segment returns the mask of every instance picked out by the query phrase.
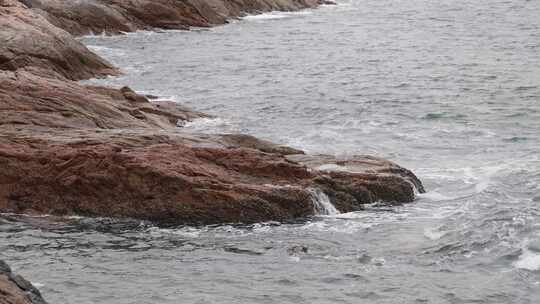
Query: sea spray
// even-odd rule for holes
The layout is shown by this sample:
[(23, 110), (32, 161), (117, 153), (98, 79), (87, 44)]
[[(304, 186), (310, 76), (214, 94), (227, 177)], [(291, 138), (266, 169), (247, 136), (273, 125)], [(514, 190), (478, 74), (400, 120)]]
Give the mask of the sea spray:
[(309, 190), (312, 199), (314, 210), (315, 215), (336, 215), (340, 213), (331, 202), (329, 198), (322, 190), (314, 188), (310, 188)]

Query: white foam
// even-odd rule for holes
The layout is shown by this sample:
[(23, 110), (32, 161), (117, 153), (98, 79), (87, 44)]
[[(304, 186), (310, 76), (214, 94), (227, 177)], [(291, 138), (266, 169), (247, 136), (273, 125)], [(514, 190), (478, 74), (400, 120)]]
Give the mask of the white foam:
[(72, 216), (67, 216), (64, 218), (68, 219), (72, 219), (77, 220), (84, 219), (87, 217), (75, 215), (70, 215)]
[(209, 132), (220, 133), (226, 131), (231, 131), (232, 125), (229, 120), (221, 118), (199, 118), (189, 122), (185, 123), (184, 128), (199, 132)]
[(525, 269), (533, 271), (540, 270), (540, 254), (536, 254), (531, 251), (527, 249), (525, 249), (521, 255), (520, 254), (519, 260), (514, 263), (515, 268)]
[[(172, 95), (170, 96), (159, 96), (156, 98), (150, 100), (153, 102), (164, 102), (168, 101), (178, 103), (180, 103), (179, 98), (176, 96)], [(151, 95), (153, 94), (148, 94)]]
[(454, 197), (450, 197), (440, 193), (436, 191), (428, 191), (430, 192), (422, 193), (418, 193), (416, 194), (418, 198), (422, 198), (437, 202), (440, 201), (450, 200), (454, 199)]
[(175, 235), (187, 238), (196, 238), (200, 236), (201, 230), (199, 229), (188, 227), (183, 228), (179, 229), (170, 229), (164, 228), (152, 227), (147, 230), (147, 232), (154, 236), (171, 235)]
[(300, 189), (300, 187), (286, 184), (287, 185), (283, 185), (267, 184), (263, 184), (263, 186), (271, 188), (280, 189), (292, 189), (290, 188), (296, 189)]
[(254, 15), (249, 15), (242, 18), (242, 20), (251, 21), (260, 21), (271, 20), (288, 18), (301, 15), (307, 15), (312, 14), (312, 12), (308, 10), (302, 10), (304, 11), (290, 12), (272, 12)]
[(465, 181), (466, 183), (475, 184), (475, 189), (476, 193), (481, 193), (488, 189), (491, 183), (492, 183), (491, 179), (498, 173), (503, 170), (509, 166), (509, 164), (504, 164), (500, 165), (488, 166), (483, 167), (475, 168), (468, 167), (464, 168), (464, 174), (466, 179)]
[(84, 35), (78, 38), (79, 39), (85, 39), (108, 38), (113, 38), (113, 36), (111, 35), (107, 35), (106, 32), (96, 33), (92, 31), (91, 30), (90, 34), (86, 35)]
[(325, 193), (319, 189), (315, 189), (311, 188), (312, 189), (308, 189), (311, 195), (314, 209), (316, 215), (336, 215), (340, 213), (330, 201), (329, 197)]
[(300, 257), (296, 256), (292, 256), (288, 258), (293, 262), (300, 262)]
[(88, 48), (92, 51), (106, 57), (123, 56), (126, 54), (125, 51), (119, 49), (101, 46), (95, 45), (87, 45)]
[(437, 240), (447, 234), (447, 232), (445, 231), (441, 231), (437, 228), (428, 228), (424, 229), (424, 236), (431, 240)]
[(334, 164), (325, 164), (316, 168), (317, 170), (324, 171), (334, 171), (343, 172), (347, 172), (349, 171), (347, 167)]
[(338, 233), (347, 234), (352, 234), (372, 228), (373, 224), (366, 223), (355, 221), (341, 221), (337, 222), (331, 221), (332, 222), (324, 221), (314, 221), (301, 226), (301, 229), (303, 230)]
[(278, 14), (268, 13), (266, 14), (255, 15), (251, 15), (241, 18), (244, 20), (251, 21), (255, 20), (256, 21), (261, 20), (265, 20), (282, 19), (287, 17), (287, 16), (283, 14)]

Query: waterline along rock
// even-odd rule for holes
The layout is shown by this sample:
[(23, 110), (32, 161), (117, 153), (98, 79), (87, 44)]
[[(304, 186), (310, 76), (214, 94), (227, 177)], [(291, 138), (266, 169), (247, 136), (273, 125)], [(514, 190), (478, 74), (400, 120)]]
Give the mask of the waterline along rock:
[(42, 297), (38, 289), (34, 287), (31, 283), (21, 276), (13, 273), (10, 267), (4, 261), (0, 260), (0, 304), (48, 304)]
[(46, 19), (36, 12), (27, 8), (20, 2), (13, 0), (0, 0), (0, 70), (7, 70), (11, 71), (22, 70), (30, 71), (35, 74), (50, 77), (58, 77), (76, 80), (118, 74), (117, 70), (105, 60), (94, 54), (67, 32), (49, 23)]
[(152, 30), (156, 28), (165, 29), (188, 29), (192, 27), (207, 27), (227, 23), (227, 19), (240, 17), (246, 14), (252, 14), (273, 11), (293, 11), (305, 8), (313, 8), (320, 4), (327, 4), (332, 2), (317, 0), (190, 0), (185, 1), (153, 0), (132, 1), (120, 0), (94, 0), (76, 1), (54, 0), (25, 0), (24, 3), (35, 11), (41, 14), (53, 24), (75, 35), (99, 34), (103, 33), (110, 34), (116, 34), (141, 30)]
[[(224, 23), (227, 19), (251, 12), (274, 10), (292, 10), (315, 6), (320, 2), (307, 0), (253, 1), (192, 0), (188, 1), (25, 1), (1, 0), (0, 8), (0, 134), (0, 211), (13, 213), (125, 217), (179, 224), (202, 224), (232, 222), (280, 221), (310, 216), (315, 214), (313, 188), (327, 206), (335, 206), (331, 213), (361, 210), (364, 204), (380, 201), (396, 204), (414, 201), (415, 190), (423, 192), (422, 184), (413, 173), (389, 161), (367, 156), (339, 159), (323, 155), (310, 156), (299, 150), (278, 145), (249, 136), (235, 134), (213, 135), (186, 132), (181, 126), (186, 122), (210, 116), (186, 108), (174, 102), (152, 101), (127, 87), (120, 89), (83, 85), (72, 80), (118, 74), (117, 69), (90, 51), (60, 27), (74, 34), (105, 31), (109, 33), (154, 28), (181, 28), (185, 26), (207, 26)], [(95, 19), (103, 14), (105, 22)]]

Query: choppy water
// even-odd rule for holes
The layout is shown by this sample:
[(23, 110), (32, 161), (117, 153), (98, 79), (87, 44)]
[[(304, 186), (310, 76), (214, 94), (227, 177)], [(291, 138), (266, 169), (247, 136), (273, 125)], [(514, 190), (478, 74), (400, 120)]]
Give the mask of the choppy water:
[(389, 209), (373, 206), (362, 212), (330, 216), (292, 224), (267, 223), (241, 227), (229, 226), (157, 228), (146, 223), (83, 219), (51, 225), (50, 219), (3, 216), (0, 220), (0, 256), (39, 285), (50, 303), (540, 303), (540, 291), (540, 3), (536, 1), (466, 0), (444, 1), (410, 0), (341, 0), (338, 6), (293, 13), (275, 13), (252, 17), (218, 28), (188, 32), (140, 33), (119, 37), (88, 37), (83, 41), (124, 69), (127, 75), (98, 83), (130, 86), (136, 90), (175, 99), (196, 109), (217, 115), (219, 119), (194, 122), (188, 128), (213, 132), (241, 131), (313, 152), (337, 154), (369, 153), (392, 159), (416, 171), (429, 191), (413, 204)]

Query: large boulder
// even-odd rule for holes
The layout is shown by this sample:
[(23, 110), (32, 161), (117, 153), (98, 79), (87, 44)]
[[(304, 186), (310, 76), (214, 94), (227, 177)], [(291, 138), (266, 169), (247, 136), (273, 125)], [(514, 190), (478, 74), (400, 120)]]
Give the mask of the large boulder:
[(414, 189), (423, 190), (420, 182), (411, 172), (385, 160), (363, 156), (347, 160), (336, 159), (329, 156), (309, 156), (298, 150), (281, 146), (246, 135), (227, 134), (223, 135), (193, 134), (182, 130), (182, 123), (207, 116), (171, 102), (153, 102), (127, 88), (117, 89), (83, 85), (61, 79), (41, 77), (25, 71), (0, 71), (0, 167), (0, 212), (129, 217), (167, 222), (186, 223), (251, 222), (271, 220), (284, 220), (314, 215), (314, 189), (323, 193), (342, 212), (362, 209), (363, 204), (381, 200), (392, 203), (411, 202), (414, 198)]
[(67, 32), (51, 24), (43, 17), (16, 0), (0, 0), (0, 70), (8, 70), (13, 71), (23, 69), (38, 74), (50, 76), (64, 77), (73, 80), (77, 80), (119, 73), (116, 69), (103, 59), (90, 51)]
[[(279, 146), (269, 153), (250, 146), (242, 146), (243, 141), (232, 142), (229, 136), (210, 135), (168, 131), (159, 132), (153, 129), (125, 130), (59, 130), (36, 127), (20, 130), (16, 128), (5, 130), (0, 140), (0, 186), (0, 211), (17, 213), (127, 217), (179, 224), (202, 224), (232, 222), (253, 222), (273, 220), (286, 220), (314, 215), (317, 211), (315, 191), (322, 193), (341, 212), (361, 210), (364, 204), (379, 201), (394, 203), (410, 202), (414, 199), (415, 183), (420, 183), (409, 171), (387, 161), (368, 159), (372, 164), (371, 169), (333, 172), (311, 167), (292, 160), (293, 155), (283, 155)], [(261, 147), (268, 151), (267, 143), (261, 143)]]

